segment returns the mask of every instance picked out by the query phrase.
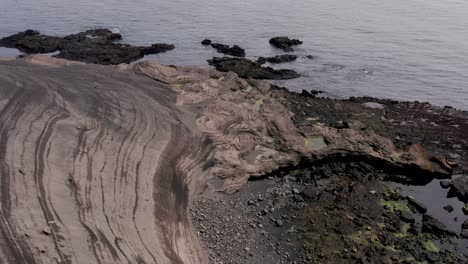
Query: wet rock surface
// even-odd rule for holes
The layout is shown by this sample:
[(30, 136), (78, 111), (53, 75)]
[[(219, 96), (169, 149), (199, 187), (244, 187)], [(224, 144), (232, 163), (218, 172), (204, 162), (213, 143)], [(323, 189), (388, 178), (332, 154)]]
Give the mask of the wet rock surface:
[(23, 52), (32, 54), (37, 53), (50, 53), (59, 51), (60, 53), (53, 56), (59, 58), (97, 64), (112, 64), (129, 63), (144, 57), (149, 54), (156, 54), (174, 49), (174, 45), (157, 43), (150, 46), (140, 47), (117, 43), (114, 42), (122, 39), (122, 36), (107, 29), (94, 29), (62, 37), (42, 35), (39, 31), (31, 30), (27, 30), (8, 37), (0, 39), (0, 47), (16, 48)]
[(288, 79), (292, 79), (300, 77), (298, 73), (292, 70), (286, 69), (282, 69), (276, 70), (270, 67), (263, 67), (257, 63), (254, 62), (247, 59), (241, 58), (215, 57), (207, 62), (216, 68), (216, 70), (223, 72), (227, 72), (231, 71), (235, 73), (242, 78), (265, 79), (273, 80)]
[(260, 57), (257, 59), (257, 63), (260, 64), (271, 63), (275, 64), (291, 62), (296, 60), (297, 58), (297, 56), (295, 55), (286, 54), (282, 55), (278, 55), (273, 57)]
[[(238, 57), (245, 57), (245, 50), (237, 45), (234, 45), (231, 47), (228, 45), (223, 44), (219, 43), (211, 43), (209, 44), (203, 44), (206, 45), (211, 45), (218, 53), (222, 53), (224, 54), (233, 56)], [(205, 43), (208, 43), (206, 40)]]
[(299, 45), (303, 43), (301, 40), (295, 39), (290, 39), (289, 37), (281, 36), (279, 37), (275, 37), (271, 39), (270, 39), (269, 43), (273, 46), (286, 52), (290, 52), (294, 51), (293, 48), (293, 46), (295, 46)]
[(464, 176), (459, 177), (451, 182), (450, 187), (450, 191), (451, 195), (456, 196), (461, 200), (466, 203), (468, 203), (468, 176), (462, 175)]
[[(235, 228), (232, 233), (212, 235), (208, 232), (199, 234), (210, 255), (210, 263), (467, 263), (468, 250), (459, 241), (468, 238), (468, 231), (462, 228), (463, 220), (455, 226), (446, 226), (433, 216), (427, 214), (427, 208), (415, 198), (403, 194), (386, 181), (395, 181), (399, 183), (424, 185), (435, 178), (451, 176), (418, 172), (408, 166), (404, 170), (381, 163), (337, 156), (320, 162), (293, 166), (284, 171), (270, 173), (271, 177), (249, 182), (243, 189), (232, 195), (203, 195), (197, 199), (192, 210), (195, 227), (209, 226), (215, 223), (224, 223), (223, 229)], [(449, 165), (455, 173), (464, 173), (468, 167), (463, 158), (444, 163), (451, 153), (456, 153), (458, 157), (467, 157), (468, 128), (467, 113), (445, 108), (440, 108), (417, 102), (399, 102), (369, 98), (353, 98), (349, 100), (337, 100), (318, 98), (306, 93), (300, 94), (290, 93), (276, 86), (276, 97), (294, 113), (293, 122), (303, 132), (318, 124), (325, 124), (338, 130), (349, 131), (356, 128), (356, 120), (363, 131), (375, 131), (389, 138), (400, 148), (404, 149), (414, 144), (419, 144), (429, 149), (439, 157), (442, 167)], [(222, 220), (223, 215), (232, 216), (228, 223)], [(232, 234), (240, 234), (232, 243)], [(445, 181), (441, 185), (446, 186), (451, 181)], [(210, 220), (219, 215), (217, 222)]]
[[(466, 258), (459, 254), (457, 247), (450, 239), (447, 229), (434, 218), (410, 211), (408, 201), (395, 189), (390, 187), (381, 180), (389, 177), (384, 171), (366, 162), (341, 162), (337, 160), (332, 162), (311, 164), (305, 168), (284, 172), (273, 173), (269, 178), (249, 182), (244, 189), (230, 196), (218, 195), (202, 196), (195, 201), (191, 211), (193, 222), (199, 231), (199, 235), (209, 254), (210, 263), (412, 263), (433, 262), (448, 263), (465, 263)], [(425, 217), (421, 226), (421, 220), (415, 220)]]

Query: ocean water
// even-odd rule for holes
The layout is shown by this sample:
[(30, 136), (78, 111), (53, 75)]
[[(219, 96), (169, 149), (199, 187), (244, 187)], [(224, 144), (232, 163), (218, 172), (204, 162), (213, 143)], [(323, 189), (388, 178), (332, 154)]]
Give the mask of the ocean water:
[[(269, 46), (268, 41), (272, 36), (285, 35), (303, 40), (304, 44), (298, 47), (294, 53), (301, 56), (296, 62), (273, 66), (277, 68), (290, 68), (302, 73), (302, 78), (278, 82), (292, 90), (312, 89), (324, 91), (327, 97), (344, 98), (351, 96), (369, 96), (402, 100), (427, 101), (437, 105), (449, 105), (468, 111), (468, 1), (464, 0), (295, 0), (286, 1), (280, 0), (124, 0), (0, 0), (0, 38), (30, 28), (52, 35), (64, 35), (92, 28), (103, 27), (114, 29), (122, 34), (126, 43), (144, 45), (159, 42), (176, 44), (176, 49), (167, 53), (150, 56), (144, 59), (156, 59), (168, 64), (200, 66), (208, 66), (206, 60), (218, 54), (210, 48), (199, 44), (205, 38), (228, 44), (237, 44), (246, 49), (247, 57), (252, 58), (281, 54), (282, 52)], [(18, 52), (7, 49), (0, 49), (0, 56), (15, 56)], [(306, 59), (305, 55), (314, 55), (315, 59)]]

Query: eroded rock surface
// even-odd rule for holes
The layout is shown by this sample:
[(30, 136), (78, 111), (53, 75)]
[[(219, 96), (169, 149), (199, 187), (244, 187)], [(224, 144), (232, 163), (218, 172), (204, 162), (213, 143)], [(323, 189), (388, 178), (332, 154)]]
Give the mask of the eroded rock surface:
[[(0, 119), (2, 147), (0, 151), (1, 189), (0, 261), (6, 263), (207, 263), (207, 257), (189, 220), (188, 209), (197, 193), (217, 191), (232, 193), (243, 187), (250, 179), (296, 165), (336, 158), (369, 160), (395, 170), (402, 168), (417, 171), (415, 175), (448, 177), (453, 168), (443, 160), (428, 153), (417, 143), (400, 149), (389, 139), (363, 127), (362, 121), (350, 120), (347, 128), (336, 128), (320, 122), (298, 123), (290, 105), (286, 104), (289, 92), (275, 87), (264, 81), (240, 79), (236, 74), (206, 69), (164, 66), (154, 62), (141, 62), (133, 65), (106, 66), (85, 64), (42, 56), (30, 56), (20, 60), (0, 61)], [(287, 227), (287, 222), (282, 220), (274, 225)]]
[(177, 94), (170, 86), (135, 73), (131, 67), (124, 66), (119, 68), (66, 61), (45, 56), (35, 56), (20, 60), (0, 62), (0, 110), (1, 144), (0, 157), (1, 185), (0, 263), (206, 263), (205, 255), (192, 231), (186, 211), (189, 202), (190, 186), (199, 184), (190, 175), (202, 176), (201, 160), (210, 155), (210, 148), (200, 133), (193, 132), (195, 123), (184, 120), (191, 115), (176, 106)]
[(61, 52), (53, 57), (83, 62), (99, 64), (112, 64), (129, 63), (139, 59), (149, 54), (156, 54), (174, 49), (174, 45), (164, 44), (155, 44), (145, 47), (132, 46), (126, 44), (114, 43), (114, 41), (123, 39), (120, 34), (114, 33), (107, 29), (94, 29), (62, 37), (48, 36), (34, 30), (28, 30), (0, 39), (0, 47), (16, 48), (22, 52), (31, 53), (50, 53), (58, 51)]

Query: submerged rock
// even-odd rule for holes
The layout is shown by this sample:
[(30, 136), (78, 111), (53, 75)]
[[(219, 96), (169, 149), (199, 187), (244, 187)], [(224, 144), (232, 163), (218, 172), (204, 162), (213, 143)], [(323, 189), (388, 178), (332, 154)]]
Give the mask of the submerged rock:
[(31, 53), (50, 53), (59, 51), (61, 52), (53, 57), (89, 63), (102, 64), (112, 64), (129, 63), (139, 59), (149, 54), (156, 54), (174, 49), (174, 45), (166, 44), (154, 44), (150, 46), (133, 46), (125, 44), (115, 43), (113, 41), (121, 40), (122, 36), (107, 29), (93, 29), (63, 37), (59, 37), (44, 35), (38, 31), (32, 30), (28, 30), (0, 39), (0, 47), (16, 48), (22, 52)]
[(286, 54), (282, 55), (278, 55), (274, 57), (260, 57), (257, 59), (257, 63), (262, 64), (263, 64), (267, 62), (276, 64), (283, 63), (291, 62), (296, 60), (297, 58), (297, 56), (295, 55)]
[(441, 181), (440, 184), (441, 187), (445, 189), (449, 188), (450, 186), (450, 182), (448, 181)]
[(275, 70), (275, 69), (268, 67), (264, 67), (254, 62), (247, 59), (241, 58), (215, 57), (207, 62), (216, 68), (216, 70), (223, 72), (227, 72), (231, 71), (236, 73), (239, 77), (243, 78), (266, 79), (276, 80), (283, 79), (289, 79), (298, 78), (300, 75), (296, 72), (292, 70), (286, 69)]
[(218, 53), (222, 53), (228, 55), (239, 57), (245, 57), (245, 50), (240, 47), (237, 45), (235, 45), (231, 47), (228, 45), (217, 43), (212, 43), (211, 46), (216, 49), (216, 50)]
[(289, 52), (294, 51), (292, 47), (293, 46), (299, 45), (303, 43), (303, 42), (297, 39), (289, 39), (288, 37), (282, 36), (284, 37), (275, 37), (271, 39), (270, 39), (269, 43), (273, 46), (277, 48), (281, 49), (286, 52)]
[(443, 209), (450, 213), (451, 212), (454, 210), (453, 206), (449, 205), (445, 206), (444, 205)]
[(465, 203), (468, 202), (468, 177), (464, 176), (461, 176), (451, 182), (450, 187), (451, 187), (449, 192), (451, 196), (455, 196)]

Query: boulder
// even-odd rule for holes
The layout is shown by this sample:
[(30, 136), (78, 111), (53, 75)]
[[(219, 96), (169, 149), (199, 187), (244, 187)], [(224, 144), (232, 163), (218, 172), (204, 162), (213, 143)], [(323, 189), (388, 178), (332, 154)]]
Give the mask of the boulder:
[(280, 37), (275, 37), (271, 39), (270, 39), (269, 43), (273, 46), (277, 48), (281, 49), (286, 52), (289, 52), (294, 51), (292, 47), (293, 46), (299, 45), (303, 43), (303, 42), (297, 39), (289, 39), (288, 37), (284, 36)]
[(459, 177), (451, 182), (450, 186), (449, 195), (453, 197), (455, 196), (462, 201), (466, 203), (468, 203), (468, 177), (464, 175), (464, 176)]
[(208, 63), (216, 68), (216, 70), (223, 72), (227, 72), (231, 71), (236, 73), (239, 77), (243, 78), (266, 79), (276, 80), (285, 79), (289, 79), (298, 78), (300, 75), (296, 72), (292, 70), (286, 69), (275, 70), (275, 69), (268, 67), (264, 67), (254, 62), (244, 58), (215, 57), (209, 61), (208, 59)]
[(204, 39), (201, 43), (202, 45), (206, 45), (207, 46), (212, 44), (212, 41), (209, 39)]

